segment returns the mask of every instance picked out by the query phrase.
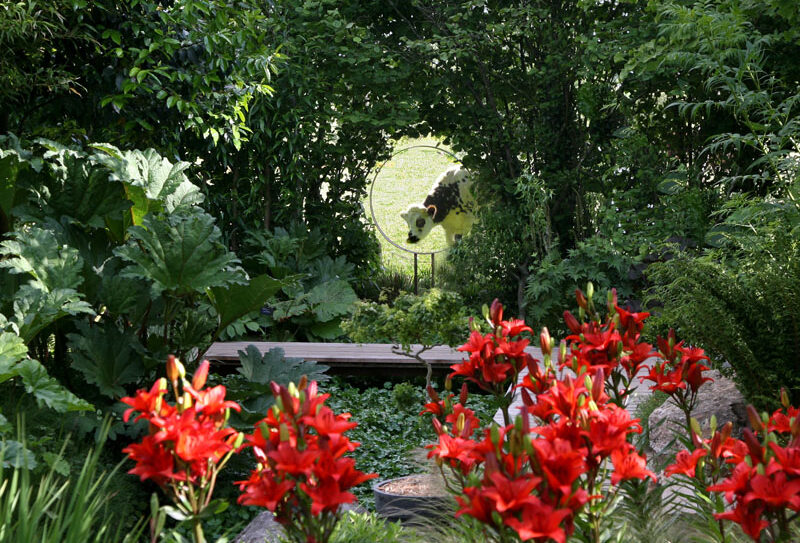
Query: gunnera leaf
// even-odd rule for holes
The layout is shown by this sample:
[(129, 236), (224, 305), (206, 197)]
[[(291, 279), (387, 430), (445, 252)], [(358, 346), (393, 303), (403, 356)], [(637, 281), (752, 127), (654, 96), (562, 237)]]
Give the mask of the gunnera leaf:
[(57, 289), (47, 293), (30, 285), (24, 285), (19, 288), (13, 304), (14, 312), (12, 322), (17, 328), (21, 337), (26, 341), (31, 341), (42, 329), (64, 316), (82, 313), (94, 314), (94, 310), (89, 304), (81, 299), (81, 295), (73, 289)]
[(240, 375), (230, 376), (226, 382), (230, 399), (237, 401), (242, 407), (242, 412), (230, 414), (234, 425), (243, 427), (252, 424), (262, 418), (273, 402), (272, 392), (270, 386), (272, 381), (285, 385), (291, 382), (297, 383), (304, 374), (309, 380), (323, 381), (329, 378), (325, 373), (330, 367), (318, 363), (297, 358), (286, 358), (283, 349), (276, 347), (263, 354), (253, 345), (249, 345), (245, 351), (239, 351), (240, 367), (238, 371)]
[(238, 351), (241, 366), (237, 371), (251, 382), (265, 385), (269, 385), (273, 381), (285, 385), (291, 382), (297, 382), (304, 374), (310, 380), (322, 381), (329, 378), (325, 373), (329, 367), (313, 361), (308, 361), (298, 358), (286, 358), (284, 350), (278, 347), (271, 349), (262, 355), (257, 347), (250, 345), (243, 351)]
[(190, 207), (202, 202), (203, 196), (199, 189), (189, 181), (184, 172), (191, 165), (186, 162), (178, 162), (174, 164), (157, 153), (154, 149), (123, 151), (109, 145), (97, 145), (94, 147), (104, 153), (97, 155), (97, 160), (106, 165), (111, 171), (111, 178), (123, 183), (127, 197), (133, 204), (131, 211), (133, 224), (140, 225), (147, 214), (161, 212), (171, 213), (183, 207)]
[(11, 232), (11, 238), (0, 243), (0, 255), (9, 257), (0, 261), (0, 267), (8, 268), (13, 273), (31, 276), (30, 284), (44, 291), (49, 292), (59, 289), (75, 289), (83, 282), (82, 275), (83, 261), (76, 249), (61, 244), (52, 231), (36, 227), (30, 227), (23, 231)]
[(104, 396), (115, 399), (123, 396), (126, 392), (122, 385), (137, 382), (143, 375), (145, 370), (142, 360), (142, 349), (134, 334), (129, 331), (122, 331), (113, 323), (91, 326), (84, 322), (77, 325), (79, 333), (68, 335), (72, 361), (72, 367), (81, 372), (89, 383), (95, 384)]
[(199, 210), (188, 213), (177, 213), (169, 215), (145, 216), (142, 226), (133, 227), (129, 230), (131, 240), (125, 245), (114, 250), (115, 254), (131, 264), (122, 271), (121, 276), (150, 281), (153, 295), (157, 297), (165, 290), (177, 295), (202, 292), (209, 288), (245, 283), (246, 277), (236, 257), (223, 245), (221, 231), (215, 226), (213, 217)]
[(212, 305), (216, 311), (219, 319), (219, 329), (223, 329), (238, 319), (251, 312), (259, 309), (286, 283), (266, 275), (262, 275), (251, 279), (246, 285), (230, 285), (226, 287), (214, 287), (209, 290), (208, 295)]
[(123, 185), (111, 177), (108, 168), (101, 164), (93, 157), (80, 150), (71, 149), (53, 141), (40, 139), (36, 141), (49, 150), (44, 155), (46, 168), (42, 172), (41, 181), (50, 190), (50, 197), (39, 201), (47, 216), (57, 218), (68, 217), (70, 222), (75, 222), (82, 225), (100, 229), (105, 228), (105, 218), (110, 215), (115, 215), (129, 208), (132, 204), (126, 198)]
[(28, 350), (24, 340), (14, 333), (8, 332), (2, 332), (0, 335), (0, 383), (1, 383), (16, 375), (14, 368), (18, 362), (26, 357)]
[(305, 302), (311, 307), (317, 319), (322, 322), (326, 322), (349, 313), (358, 298), (352, 288), (346, 281), (340, 280), (333, 280), (316, 286), (306, 294)]
[(58, 383), (56, 379), (52, 378), (38, 361), (28, 358), (23, 360), (15, 366), (14, 371), (22, 379), (26, 392), (33, 395), (38, 404), (47, 406), (59, 412), (91, 410), (93, 408), (91, 404), (79, 398)]

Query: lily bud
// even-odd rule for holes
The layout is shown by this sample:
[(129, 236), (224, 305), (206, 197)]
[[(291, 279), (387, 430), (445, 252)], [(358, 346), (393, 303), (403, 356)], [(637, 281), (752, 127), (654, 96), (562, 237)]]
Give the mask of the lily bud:
[(552, 350), (552, 339), (550, 336), (549, 331), (547, 327), (543, 327), (540, 333), (540, 347), (544, 355), (550, 355)]
[(577, 303), (579, 307), (584, 310), (584, 311), (588, 309), (588, 301), (585, 295), (580, 289), (576, 289), (575, 294)]
[(692, 417), (690, 420), (690, 427), (691, 431), (699, 436), (702, 436), (702, 429), (699, 423), (696, 418)]
[(279, 427), (279, 431), (280, 441), (282, 442), (289, 441), (290, 437), (289, 430), (286, 424), (285, 423), (281, 423)]
[(187, 409), (193, 405), (193, 400), (191, 396), (188, 392), (184, 392), (182, 398), (183, 401), (181, 402), (184, 409)]
[(527, 390), (521, 387), (520, 391), (522, 400), (524, 405), (527, 406), (533, 406), (533, 400)]
[(302, 375), (300, 379), (298, 384), (298, 388), (301, 390), (305, 390), (307, 388), (308, 384), (308, 378), (306, 375)]
[(593, 298), (594, 292), (594, 287), (592, 282), (588, 282), (587, 285), (587, 290), (586, 294), (587, 298), (589, 301)]
[(733, 427), (733, 422), (729, 421), (724, 424), (720, 430), (719, 434), (723, 443), (731, 436)]
[(577, 319), (568, 311), (564, 311), (563, 315), (565, 323), (569, 329), (572, 333), (576, 334), (580, 333), (581, 328), (579, 323)]
[(745, 429), (743, 432), (743, 440), (747, 446), (753, 462), (763, 463), (763, 450), (760, 443), (754, 433), (749, 429)]
[(444, 433), (444, 429), (441, 423), (437, 418), (433, 418), (432, 420), (432, 424), (437, 435), (442, 435), (440, 434)]
[(160, 413), (163, 402), (163, 395), (166, 391), (168, 386), (166, 378), (159, 378), (158, 382), (158, 386), (159, 394), (156, 399), (154, 403), (154, 410), (156, 413)]
[(235, 440), (233, 446), (236, 450), (237, 449), (241, 446), (244, 441), (246, 435), (242, 432), (238, 432)]
[(431, 385), (427, 385), (426, 389), (431, 400), (435, 402), (439, 402), (440, 400), (438, 393), (435, 390)]
[(595, 375), (592, 384), (591, 390), (592, 398), (597, 402), (600, 398), (604, 391), (605, 383), (605, 379), (604, 372), (602, 368), (600, 368)]
[(754, 431), (760, 432), (764, 430), (764, 426), (760, 415), (753, 405), (748, 405), (746, 409), (749, 422), (751, 426)]
[(529, 411), (528, 406), (524, 405), (520, 407), (520, 414), (522, 421), (522, 430), (525, 436), (528, 436), (530, 433), (530, 422)]
[(715, 435), (717, 428), (717, 424), (718, 422), (715, 414), (712, 414), (712, 415), (709, 422), (710, 426), (710, 429), (712, 436)]
[(446, 391), (448, 391), (448, 392), (452, 390), (452, 380), (450, 375), (448, 375), (445, 380), (444, 386)]
[(468, 395), (468, 389), (467, 384), (465, 381), (462, 385), (459, 397), (459, 402), (461, 405), (465, 405), (467, 401)]
[[(474, 317), (470, 316), (469, 319), (469, 327), (470, 331), (479, 331), (480, 329), (478, 325), (475, 321)], [(488, 310), (487, 313), (488, 315)]]
[(495, 326), (499, 326), (499, 325), (503, 318), (503, 306), (496, 297), (492, 303), (489, 312), (490, 318), (490, 322)]
[(209, 360), (203, 360), (194, 374), (192, 382), (192, 388), (196, 390), (200, 390), (206, 383), (209, 370)]
[(588, 391), (592, 391), (593, 389), (593, 382), (592, 378), (589, 374), (585, 374), (584, 377), (584, 386)]
[(793, 418), (791, 424), (791, 434), (793, 438), (797, 438), (800, 434), (800, 416)]
[(456, 430), (456, 434), (459, 435), (463, 432), (465, 425), (465, 415), (462, 411), (458, 416), (456, 422), (455, 428)]
[(299, 398), (299, 390), (297, 386), (292, 382), (290, 382), (288, 386), (288, 390), (290, 395), (294, 398)]
[(566, 340), (562, 340), (559, 347), (559, 363), (564, 363), (562, 362), (566, 359), (567, 347)]
[(607, 296), (607, 301), (608, 305), (609, 313), (615, 312), (615, 306), (617, 305), (618, 301), (617, 293), (616, 288), (612, 288), (609, 292)]
[(492, 424), (491, 428), (490, 429), (490, 439), (492, 443), (496, 446), (498, 446), (500, 441), (500, 435), (498, 426), (496, 424)]
[(166, 373), (169, 380), (175, 387), (177, 380), (183, 378), (185, 375), (185, 369), (181, 363), (174, 355), (170, 354), (167, 358), (166, 367)]
[(783, 409), (788, 409), (790, 406), (790, 402), (788, 394), (785, 387), (781, 387), (780, 392), (780, 397), (781, 405), (785, 408)]

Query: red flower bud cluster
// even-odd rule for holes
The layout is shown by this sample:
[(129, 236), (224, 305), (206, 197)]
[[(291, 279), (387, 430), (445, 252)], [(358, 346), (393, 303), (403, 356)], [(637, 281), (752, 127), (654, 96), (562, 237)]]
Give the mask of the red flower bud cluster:
[[(146, 419), (150, 424), (150, 430), (140, 443), (134, 443), (123, 449), (137, 465), (128, 472), (141, 476), (141, 480), (150, 479), (163, 488), (179, 481), (201, 486), (209, 483), (223, 457), (234, 449), (237, 432), (226, 425), (228, 409), (240, 410), (239, 404), (225, 400), (225, 387), (220, 385), (204, 391), (205, 379), (195, 379), (197, 388), (185, 383), (182, 394), (176, 389), (177, 402), (173, 405), (164, 400), (168, 390), (166, 379), (159, 379), (149, 391), (139, 390), (134, 397), (125, 397), (120, 401), (132, 407), (125, 411), (123, 419), (127, 422), (134, 411), (140, 413), (135, 420)], [(208, 361), (203, 361), (196, 375), (207, 375)]]
[(306, 383), (304, 377), (298, 387), (271, 384), (276, 403), (263, 419), (257, 424), (254, 433), (246, 436), (246, 447), (252, 448), (259, 465), (247, 480), (238, 482), (243, 493), (238, 500), (242, 504), (262, 506), (276, 513), (276, 520), (284, 525), (288, 536), (295, 541), (322, 543), (328, 540), (338, 519), (339, 505), (354, 502), (355, 497), (348, 489), (377, 476), (365, 474), (355, 468), (355, 460), (344, 455), (359, 446), (343, 434), (358, 425), (349, 421), (350, 413), (336, 415), (325, 403), (329, 394), (319, 394), (316, 382)]
[(469, 359), (450, 367), (454, 370), (450, 377), (461, 376), (488, 391), (504, 394), (507, 383), (514, 380), (522, 370), (535, 362), (525, 349), (531, 342), (527, 339), (514, 339), (523, 332), (533, 332), (522, 320), (502, 320), (503, 307), (496, 299), (491, 306), (489, 322), (494, 331), (484, 335), (475, 329), (471, 332), (468, 342), (461, 346), (456, 350), (469, 353)]
[[(716, 519), (732, 521), (740, 525), (745, 533), (755, 541), (760, 541), (762, 533), (769, 528), (774, 534), (778, 533), (776, 540), (788, 535), (787, 511), (800, 512), (800, 410), (786, 404), (783, 409), (776, 410), (768, 419), (766, 413), (762, 418), (752, 407), (748, 408), (753, 428), (744, 430), (742, 440), (732, 438), (730, 422), (718, 432), (713, 432), (711, 439), (703, 440), (693, 433), (693, 440), (697, 448), (693, 451), (682, 451), (677, 454), (675, 463), (666, 469), (668, 475), (680, 474), (705, 481), (706, 471), (711, 475), (713, 483), (706, 488), (710, 492), (724, 492), (725, 499), (733, 508), (715, 515)], [(732, 471), (722, 469), (725, 463), (733, 467)], [(720, 473), (728, 473), (727, 477), (720, 479)]]
[[(516, 423), (484, 429), (480, 438), (473, 437), (479, 421), (466, 406), (466, 387), (455, 404), (453, 393), (442, 399), (430, 389), (431, 401), (423, 412), (432, 413), (439, 440), (429, 453), (440, 466), (448, 465), (459, 487), (453, 489), (460, 507), (457, 515), (469, 515), (489, 526), (504, 540), (508, 534), (519, 540), (542, 542), (553, 540), (563, 543), (574, 530), (574, 521), (590, 500), (602, 498), (601, 466), (609, 463), (613, 466), (612, 485), (628, 479), (656, 478), (647, 468), (645, 458), (629, 443), (629, 435), (641, 431), (638, 421), (630, 418), (628, 412), (611, 402), (606, 389), (605, 371), (624, 367), (620, 361), (626, 345), (638, 343), (643, 317), (626, 317), (623, 335), (616, 331), (616, 322), (610, 320), (604, 325), (574, 323), (570, 361), (575, 363), (577, 377), (559, 377), (550, 363), (551, 339), (545, 331), (541, 336), (546, 344), (544, 369), (520, 348), (505, 347), (519, 343), (527, 347), (527, 340), (517, 340), (517, 334), (531, 330), (521, 321), (502, 321), (502, 306), (495, 302), (490, 314), (494, 332), (486, 335), (473, 331), (468, 342), (460, 350), (470, 353), (469, 359), (454, 366), (451, 376), (460, 375), (505, 399), (506, 388), (513, 384), (521, 371), (527, 367), (528, 373), (517, 388), (525, 401)], [(532, 427), (532, 414), (543, 423)], [(628, 360), (633, 370), (638, 363), (634, 357)]]
[(166, 370), (176, 401), (172, 405), (166, 401), (169, 383), (162, 377), (149, 390), (138, 390), (135, 396), (122, 398), (122, 402), (130, 406), (122, 416), (126, 423), (134, 412), (140, 413), (135, 420), (143, 419), (149, 421), (149, 433), (138, 443), (134, 443), (122, 450), (137, 464), (128, 472), (140, 476), (141, 480), (150, 479), (163, 488), (185, 519), (192, 523), (196, 541), (202, 541), (202, 519), (206, 510), (213, 507), (211, 500), (217, 475), (240, 444), (243, 436), (227, 425), (229, 409), (240, 410), (240, 406), (234, 402), (225, 400), (226, 388), (221, 385), (205, 389), (209, 363), (204, 360), (195, 373), (191, 383), (186, 381), (184, 366), (171, 354), (167, 361)]

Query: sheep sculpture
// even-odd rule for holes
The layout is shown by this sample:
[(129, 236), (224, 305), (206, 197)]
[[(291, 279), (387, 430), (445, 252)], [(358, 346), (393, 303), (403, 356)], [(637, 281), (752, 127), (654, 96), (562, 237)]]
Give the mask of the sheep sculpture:
[(412, 244), (417, 243), (428, 235), (434, 226), (440, 225), (444, 230), (447, 244), (452, 247), (465, 234), (469, 231), (476, 218), (475, 214), (476, 202), (471, 192), (472, 179), (468, 171), (460, 166), (453, 166), (438, 177), (422, 205), (412, 205), (400, 216), (408, 223), (409, 230), (407, 242)]

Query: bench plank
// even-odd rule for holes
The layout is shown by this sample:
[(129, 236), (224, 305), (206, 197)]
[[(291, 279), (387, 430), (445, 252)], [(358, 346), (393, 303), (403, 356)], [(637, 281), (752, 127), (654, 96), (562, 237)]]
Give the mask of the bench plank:
[[(398, 347), (390, 344), (314, 343), (304, 342), (215, 342), (202, 357), (214, 362), (229, 363), (238, 363), (238, 351), (246, 349), (248, 345), (254, 345), (262, 354), (276, 347), (282, 348), (287, 358), (298, 358), (314, 361), (328, 365), (333, 369), (344, 368), (421, 368), (418, 361), (405, 355), (394, 352)], [(447, 346), (435, 346), (420, 355), (436, 369), (448, 369), (452, 365), (466, 358), (466, 354)], [(526, 350), (536, 358), (541, 359), (542, 355), (539, 349), (530, 347)], [(422, 345), (412, 345), (412, 353), (421, 349)]]

